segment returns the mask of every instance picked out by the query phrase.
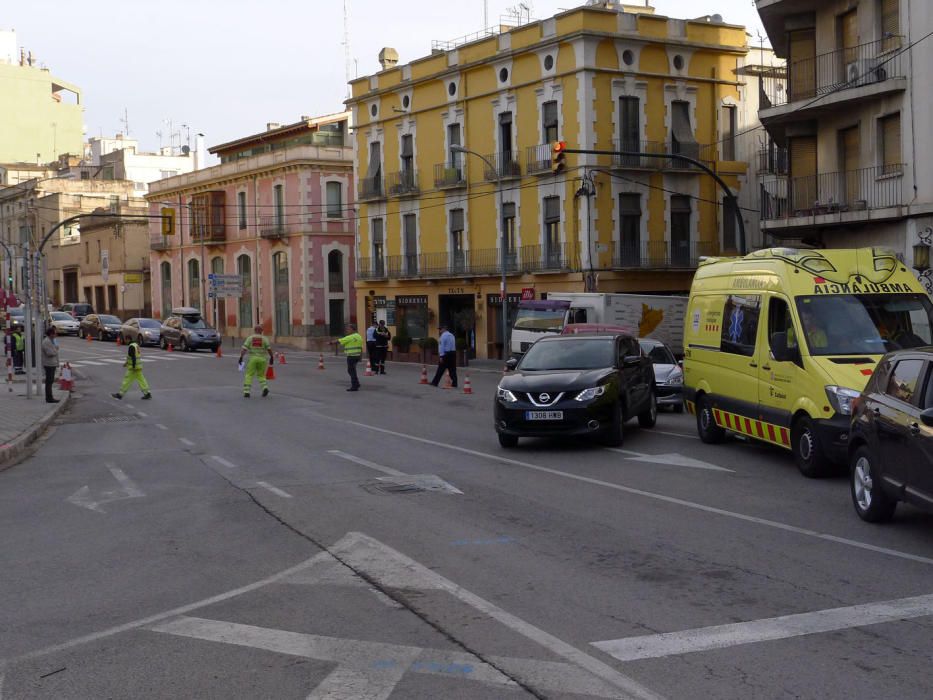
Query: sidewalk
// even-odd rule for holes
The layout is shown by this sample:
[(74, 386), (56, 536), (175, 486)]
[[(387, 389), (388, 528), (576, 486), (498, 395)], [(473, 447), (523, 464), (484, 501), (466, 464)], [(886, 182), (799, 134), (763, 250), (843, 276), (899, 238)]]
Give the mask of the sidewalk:
[(53, 394), (61, 402), (57, 404), (46, 404), (44, 397), (44, 385), (40, 384), (40, 395), (25, 399), (26, 391), (25, 375), (14, 375), (13, 389), (11, 393), (5, 377), (0, 384), (0, 470), (13, 466), (25, 456), (29, 447), (68, 404), (70, 397), (69, 392), (62, 392), (56, 387)]

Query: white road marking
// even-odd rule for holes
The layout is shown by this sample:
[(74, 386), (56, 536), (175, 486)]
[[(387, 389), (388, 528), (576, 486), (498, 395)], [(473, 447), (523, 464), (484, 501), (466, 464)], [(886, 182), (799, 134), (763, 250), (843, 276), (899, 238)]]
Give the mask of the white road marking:
[(156, 427), (161, 430), (166, 431), (168, 430), (167, 426), (164, 425), (160, 423), (156, 423), (155, 426)]
[(696, 435), (688, 434), (684, 434), (675, 432), (659, 430), (654, 428), (649, 431), (649, 434), (659, 434), (688, 439), (699, 440), (700, 438)]
[(595, 642), (594, 646), (622, 661), (664, 657), (763, 642), (905, 620), (933, 615), (933, 594), (915, 597), (836, 608), (759, 620), (666, 633)]
[(278, 496), (284, 498), (292, 498), (292, 495), (287, 492), (272, 485), (267, 482), (263, 481), (257, 481), (256, 484), (261, 487)]
[(143, 418), (148, 418), (149, 416), (150, 415), (146, 413), (138, 410), (137, 415)]
[(933, 558), (927, 557), (816, 531), (775, 521), (726, 510), (658, 493), (630, 487), (534, 464), (479, 451), (366, 424), (318, 413), (319, 417), (373, 431), (405, 439), (524, 468), (643, 497), (708, 513), (731, 518), (814, 538), (833, 542), (902, 559), (933, 565)]
[(122, 359), (118, 359), (100, 358), (101, 362), (117, 364), (124, 364), (126, 360)]
[(401, 471), (372, 462), (363, 458), (359, 457), (337, 450), (329, 450), (328, 453), (334, 455), (343, 459), (381, 472), (393, 476), (408, 476)]
[(236, 465), (222, 457), (214, 455), (212, 459), (219, 463), (223, 466), (229, 469), (233, 469), (237, 468)]
[(330, 450), (329, 453), (341, 458), (390, 475), (391, 479), (383, 477), (377, 480), (391, 483), (400, 486), (407, 486), (427, 491), (434, 491), (462, 495), (463, 492), (435, 475), (410, 475), (399, 471), (338, 450)]
[(83, 366), (89, 365), (96, 366), (103, 366), (104, 364), (103, 362), (88, 360), (82, 360), (80, 364), (76, 363), (74, 365)]
[(106, 464), (107, 468), (119, 483), (120, 488), (116, 490), (106, 490), (97, 495), (92, 497), (90, 487), (86, 485), (82, 487), (65, 500), (74, 504), (102, 514), (105, 512), (100, 506), (106, 503), (132, 498), (140, 498), (146, 496), (129, 478), (122, 470), (111, 464)]
[(627, 455), (627, 459), (631, 461), (685, 467), (730, 473), (734, 473), (733, 470), (722, 467), (681, 455), (677, 453), (662, 454), (658, 455), (638, 453), (616, 448), (605, 448), (610, 451)]
[(183, 437), (179, 437), (178, 440), (183, 444), (189, 447), (194, 447), (195, 443), (192, 441), (188, 439)]

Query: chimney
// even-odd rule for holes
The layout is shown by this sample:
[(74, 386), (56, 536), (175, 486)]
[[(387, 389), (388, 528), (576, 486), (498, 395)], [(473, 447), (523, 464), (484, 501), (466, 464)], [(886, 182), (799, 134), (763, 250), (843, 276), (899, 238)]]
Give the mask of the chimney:
[(378, 59), (382, 69), (382, 70), (386, 70), (397, 65), (399, 57), (398, 52), (393, 48), (389, 47), (385, 47), (379, 52)]
[(204, 137), (204, 133), (196, 133), (194, 155), (194, 168), (197, 170), (207, 167), (207, 158), (208, 156)]
[(266, 126), (267, 131), (271, 131), (277, 129), (281, 127), (280, 123), (273, 122), (269, 122)]

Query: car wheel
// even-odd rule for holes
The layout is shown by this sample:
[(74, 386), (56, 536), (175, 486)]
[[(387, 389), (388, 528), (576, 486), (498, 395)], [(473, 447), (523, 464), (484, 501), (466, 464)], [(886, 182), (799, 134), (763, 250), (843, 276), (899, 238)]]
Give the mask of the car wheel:
[(500, 445), (504, 448), (513, 448), (517, 446), (519, 438), (517, 436), (503, 433), (498, 433), (498, 440)]
[(641, 428), (651, 428), (656, 425), (658, 412), (657, 400), (653, 389), (650, 393), (648, 409), (642, 413), (638, 415), (638, 421)]
[(791, 433), (792, 451), (799, 470), (805, 476), (809, 478), (818, 478), (827, 476), (831, 472), (832, 465), (825, 455), (823, 448), (813, 422), (809, 417), (803, 416), (794, 423)]
[(77, 334), (79, 339), (84, 339), (84, 334), (83, 330), (79, 328), (78, 332)]
[(603, 436), (603, 442), (606, 446), (613, 447), (618, 447), (622, 445), (624, 440), (623, 423), (623, 412), (620, 404), (617, 402), (614, 408), (609, 425), (606, 429)]
[(699, 399), (697, 403), (697, 428), (699, 437), (704, 443), (711, 444), (721, 443), (725, 439), (726, 431), (716, 424), (714, 413), (709, 400), (704, 396)]
[(682, 403), (678, 404), (673, 405), (673, 410), (675, 414), (682, 414), (684, 411), (684, 407)]
[(187, 341), (184, 337), (182, 337), (179, 342), (179, 348), (182, 352), (186, 352), (190, 351)]
[(884, 491), (873, 454), (867, 446), (863, 445), (856, 450), (850, 462), (850, 479), (851, 493), (856, 512), (861, 519), (867, 522), (877, 523), (887, 521), (892, 518), (897, 505), (897, 500), (892, 498)]
[(164, 336), (160, 338), (159, 345), (162, 350), (167, 350), (167, 342)]

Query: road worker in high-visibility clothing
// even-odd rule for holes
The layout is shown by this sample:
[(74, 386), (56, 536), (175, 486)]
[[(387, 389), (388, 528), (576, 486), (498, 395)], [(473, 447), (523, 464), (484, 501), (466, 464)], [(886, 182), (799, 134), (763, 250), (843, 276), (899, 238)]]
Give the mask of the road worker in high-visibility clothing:
[(249, 355), (244, 374), (244, 398), (249, 398), (254, 377), (257, 377), (262, 390), (262, 396), (266, 397), (269, 393), (268, 382), (266, 375), (268, 365), (272, 363), (274, 358), (270, 342), (262, 333), (262, 325), (255, 325), (253, 334), (247, 337), (242, 347), (239, 361), (242, 365), (245, 355)]
[(141, 363), (141, 354), (139, 344), (133, 341), (127, 347), (127, 357), (124, 364), (126, 371), (119, 392), (113, 393), (112, 396), (117, 399), (122, 399), (123, 395), (127, 392), (134, 382), (137, 383), (143, 394), (142, 398), (147, 400), (152, 398), (149, 386), (147, 381), (143, 374)]

